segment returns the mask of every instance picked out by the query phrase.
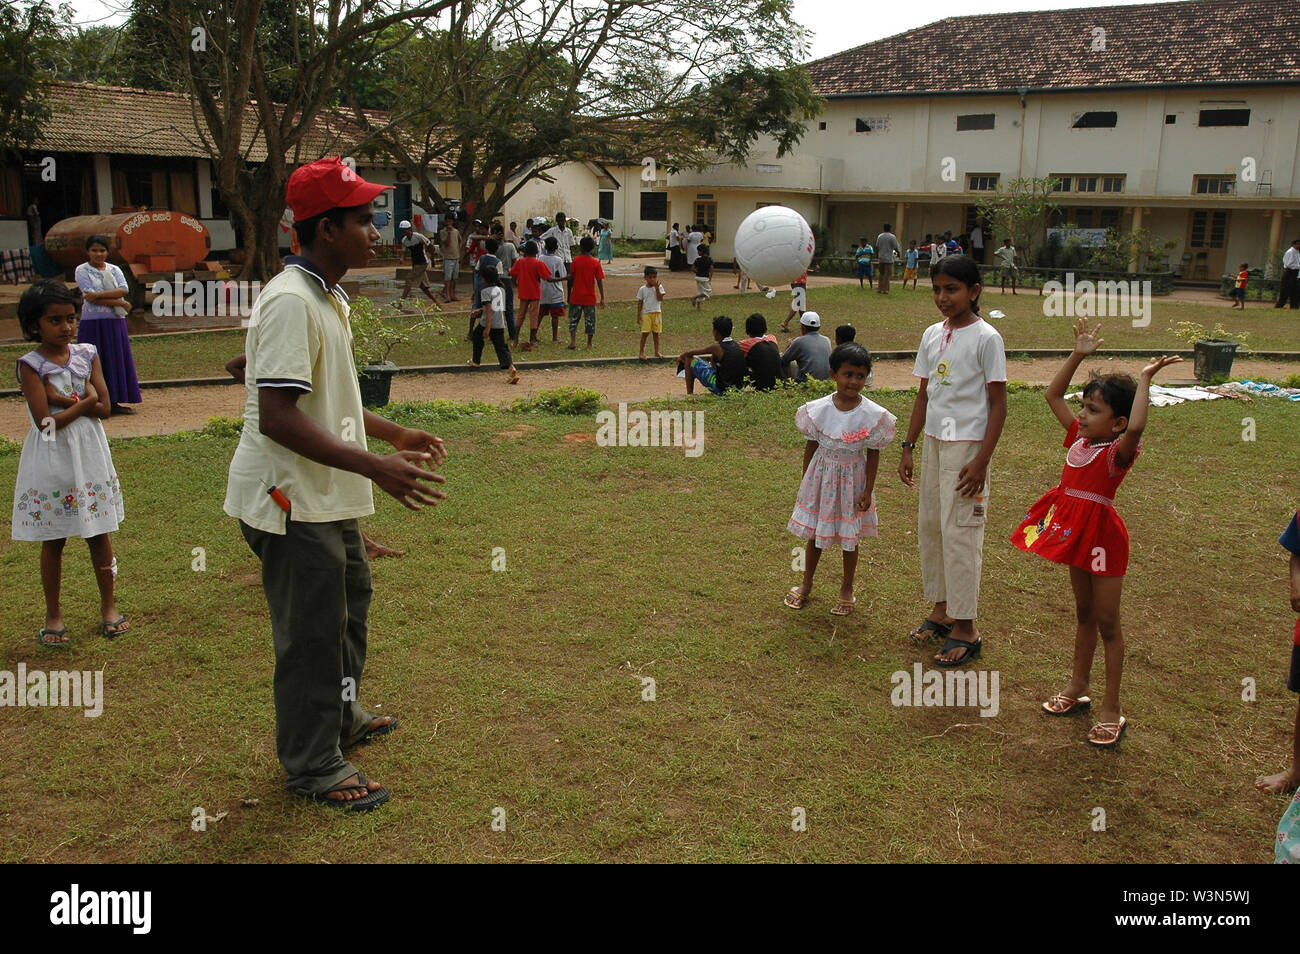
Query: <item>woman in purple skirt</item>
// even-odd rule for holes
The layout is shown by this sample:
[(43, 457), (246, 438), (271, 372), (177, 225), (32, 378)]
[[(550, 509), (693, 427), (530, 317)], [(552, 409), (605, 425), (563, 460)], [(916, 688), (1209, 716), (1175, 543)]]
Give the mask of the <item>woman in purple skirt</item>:
[(142, 400), (130, 345), (126, 319), (129, 288), (123, 272), (115, 265), (107, 262), (110, 240), (106, 235), (93, 235), (87, 241), (85, 247), (89, 261), (78, 266), (74, 275), (84, 298), (78, 334), (78, 342), (93, 344), (99, 355), (109, 393), (112, 414), (134, 414), (127, 404), (139, 404)]

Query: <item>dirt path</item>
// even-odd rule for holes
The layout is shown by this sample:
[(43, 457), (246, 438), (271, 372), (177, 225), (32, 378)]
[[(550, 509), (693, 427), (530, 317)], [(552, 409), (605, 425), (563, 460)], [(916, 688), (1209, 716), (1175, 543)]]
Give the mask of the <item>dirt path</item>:
[[(684, 386), (668, 365), (624, 366), (522, 371), (523, 381), (513, 388), (505, 383), (504, 374), (494, 369), (468, 373), (397, 376), (393, 381), (392, 399), (396, 401), (444, 399), (473, 400), (502, 404), (540, 390), (570, 385), (597, 389), (611, 403), (684, 395)], [(144, 390), (144, 402), (134, 416), (115, 416), (104, 423), (109, 438), (161, 434), (202, 428), (211, 416), (240, 417), (246, 393), (242, 386), (182, 387)], [(30, 427), (25, 405), (20, 398), (0, 398), (0, 435), (21, 442)], [(1060, 365), (1058, 358), (1008, 362), (1008, 379), (1034, 384), (1046, 384)], [(877, 361), (874, 382), (877, 387), (904, 388), (914, 386), (911, 361)], [(1236, 378), (1279, 378), (1297, 371), (1293, 363), (1240, 360), (1233, 363)], [(1144, 362), (1124, 359), (1090, 363), (1111, 370), (1137, 373)], [(1189, 374), (1174, 374), (1162, 383), (1191, 383)]]

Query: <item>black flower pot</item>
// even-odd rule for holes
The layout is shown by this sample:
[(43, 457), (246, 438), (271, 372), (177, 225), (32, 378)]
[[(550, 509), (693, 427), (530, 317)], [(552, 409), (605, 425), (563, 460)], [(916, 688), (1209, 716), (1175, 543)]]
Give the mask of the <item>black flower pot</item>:
[(383, 407), (389, 403), (392, 377), (398, 367), (390, 362), (383, 365), (366, 366), (359, 375), (360, 391), (364, 407), (372, 408)]
[(1194, 373), (1197, 380), (1206, 381), (1219, 376), (1230, 376), (1231, 369), (1239, 343), (1231, 341), (1199, 340), (1194, 343)]

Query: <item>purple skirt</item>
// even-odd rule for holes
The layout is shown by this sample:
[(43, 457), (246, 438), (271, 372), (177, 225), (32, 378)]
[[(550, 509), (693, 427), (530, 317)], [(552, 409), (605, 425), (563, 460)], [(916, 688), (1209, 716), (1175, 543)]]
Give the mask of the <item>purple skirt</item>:
[(126, 319), (121, 317), (83, 319), (79, 324), (78, 341), (94, 345), (98, 353), (112, 404), (139, 404), (142, 400), (129, 340)]

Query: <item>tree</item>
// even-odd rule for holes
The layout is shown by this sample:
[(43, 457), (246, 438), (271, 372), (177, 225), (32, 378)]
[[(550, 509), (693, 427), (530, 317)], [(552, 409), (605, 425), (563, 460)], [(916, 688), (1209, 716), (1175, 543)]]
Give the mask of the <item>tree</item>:
[[(451, 0), (409, 3), (404, 0), (137, 0), (132, 18), (144, 51), (180, 82), (194, 101), (196, 132), (214, 165), (215, 183), (241, 235), (247, 259), (242, 279), (267, 279), (281, 268), (277, 242), (290, 166), (321, 158), (320, 131), (325, 128), (333, 130), (333, 145), (347, 144), (350, 130), (321, 120), (337, 97), (336, 85), (345, 85), (370, 37), (402, 25), (407, 38), (425, 19), (458, 2)], [(264, 146), (265, 158), (253, 163), (254, 148)]]
[(48, 66), (54, 59), (62, 37), (62, 31), (72, 18), (71, 8), (65, 4), (55, 7), (42, 0), (23, 10), (12, 0), (3, 0), (0, 10), (0, 98), (0, 155), (17, 156), (20, 149), (30, 146), (37, 137), (43, 124), (50, 119), (50, 111), (45, 99), (45, 88), (51, 77)]
[(1023, 177), (1008, 182), (1004, 191), (1000, 184), (997, 194), (980, 200), (977, 204), (978, 213), (988, 220), (995, 236), (1010, 236), (1024, 261), (1031, 261), (1036, 238), (1043, 238), (1052, 213), (1060, 207), (1052, 197), (1060, 181), (1050, 177), (1035, 178)]
[[(594, 160), (639, 165), (648, 157), (666, 171), (703, 167), (720, 161), (743, 162), (760, 135), (771, 135), (781, 156), (794, 147), (821, 106), (805, 69), (788, 66), (806, 52), (805, 32), (792, 21), (790, 0), (717, 0), (704, 9), (693, 0), (606, 0), (602, 3), (538, 5), (527, 0), (508, 0), (494, 5), (463, 3), (451, 8), (446, 23), (420, 32), (397, 54), (380, 34), (371, 34), (372, 48), (357, 60), (374, 64), (366, 85), (345, 90), (353, 119), (412, 174), (423, 207), (440, 210), (447, 207), (432, 170), (449, 169), (480, 217), (490, 217), (530, 180), (554, 181), (548, 171), (567, 162)], [(366, 112), (366, 106), (397, 104), (391, 114), (382, 118)]]

